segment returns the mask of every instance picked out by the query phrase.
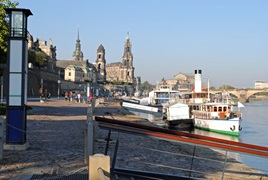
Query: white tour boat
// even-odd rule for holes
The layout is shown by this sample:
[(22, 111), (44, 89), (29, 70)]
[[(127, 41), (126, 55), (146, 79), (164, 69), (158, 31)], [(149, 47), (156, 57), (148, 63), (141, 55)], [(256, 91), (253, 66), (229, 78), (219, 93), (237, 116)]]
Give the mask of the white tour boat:
[[(229, 135), (238, 136), (242, 128), (240, 124), (242, 120), (242, 114), (240, 111), (240, 107), (244, 107), (242, 103), (239, 102), (236, 104), (232, 101), (227, 93), (219, 98), (212, 98), (209, 92), (209, 88), (208, 88), (207, 92), (202, 92), (201, 83), (201, 78), (202, 70), (195, 70), (195, 92), (193, 92), (194, 97), (189, 104), (194, 123), (194, 127), (201, 129), (215, 132)], [(208, 86), (209, 87), (209, 83)]]
[(218, 103), (215, 102), (211, 103), (206, 103), (197, 105), (195, 110), (192, 110), (192, 113), (194, 121), (194, 126), (197, 128), (224, 134), (236, 136), (239, 136), (239, 133), (242, 129), (240, 125), (240, 124), (242, 120), (242, 114), (239, 109), (240, 109), (239, 104), (222, 103)]

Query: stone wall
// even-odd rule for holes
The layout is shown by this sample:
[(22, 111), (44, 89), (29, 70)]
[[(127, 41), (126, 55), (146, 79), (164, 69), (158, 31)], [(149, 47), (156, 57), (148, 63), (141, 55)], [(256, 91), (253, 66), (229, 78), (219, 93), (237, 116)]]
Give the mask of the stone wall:
[(39, 90), (41, 86), (42, 82), (40, 81), (43, 81), (43, 90), (47, 89), (49, 93), (53, 96), (57, 96), (58, 94), (58, 73), (52, 72), (47, 71), (43, 69), (29, 69), (28, 74), (28, 97), (37, 96), (39, 96)]

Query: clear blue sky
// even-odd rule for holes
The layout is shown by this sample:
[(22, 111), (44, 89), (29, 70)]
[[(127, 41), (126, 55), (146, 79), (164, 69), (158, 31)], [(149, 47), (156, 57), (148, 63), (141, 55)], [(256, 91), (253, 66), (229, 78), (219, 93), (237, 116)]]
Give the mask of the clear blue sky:
[(248, 88), (253, 87), (256, 80), (268, 81), (268, 0), (135, 0), (131, 1), (121, 0), (103, 0), (99, 1), (81, 0), (74, 1), (58, 0), (20, 0), (18, 7), (30, 9), (34, 15), (29, 17), (28, 29), (34, 38), (45, 39), (49, 44), (49, 38), (53, 38), (53, 43), (57, 48), (57, 59), (72, 59), (72, 54), (74, 50), (77, 37), (78, 25), (80, 30), (81, 47), (85, 58), (94, 63), (97, 57), (96, 52), (98, 47), (101, 42), (106, 50), (106, 63), (121, 62), (123, 53), (123, 47), (128, 30), (129, 31), (134, 59), (135, 76), (141, 76), (142, 82), (146, 81), (155, 84), (163, 78), (168, 79), (179, 73), (193, 73), (195, 69), (202, 69), (205, 82), (208, 77), (212, 86), (218, 87), (224, 83), (239, 88)]

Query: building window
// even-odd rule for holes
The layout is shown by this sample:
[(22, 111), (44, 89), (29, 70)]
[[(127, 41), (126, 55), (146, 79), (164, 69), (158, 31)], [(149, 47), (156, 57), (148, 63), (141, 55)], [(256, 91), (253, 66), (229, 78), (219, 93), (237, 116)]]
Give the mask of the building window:
[(101, 58), (101, 54), (100, 55), (99, 53), (98, 58)]
[(102, 69), (101, 68), (101, 64), (98, 64), (98, 70)]
[(71, 76), (71, 72), (69, 72), (69, 76)]

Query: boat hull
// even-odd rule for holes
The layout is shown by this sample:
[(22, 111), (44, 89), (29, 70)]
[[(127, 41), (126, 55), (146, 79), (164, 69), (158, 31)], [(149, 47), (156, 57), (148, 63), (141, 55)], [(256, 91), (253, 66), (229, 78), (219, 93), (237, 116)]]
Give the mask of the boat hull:
[(240, 129), (240, 125), (241, 119), (237, 118), (231, 119), (204, 119), (195, 117), (194, 120), (194, 127), (197, 128), (204, 130), (215, 132), (219, 133), (224, 134), (235, 136), (239, 136)]
[(166, 126), (169, 128), (175, 128), (173, 127), (179, 128), (183, 128), (181, 129), (188, 128), (192, 128), (193, 126), (193, 119), (189, 119), (191, 118), (187, 119), (183, 119), (171, 120), (166, 119), (165, 122)]

